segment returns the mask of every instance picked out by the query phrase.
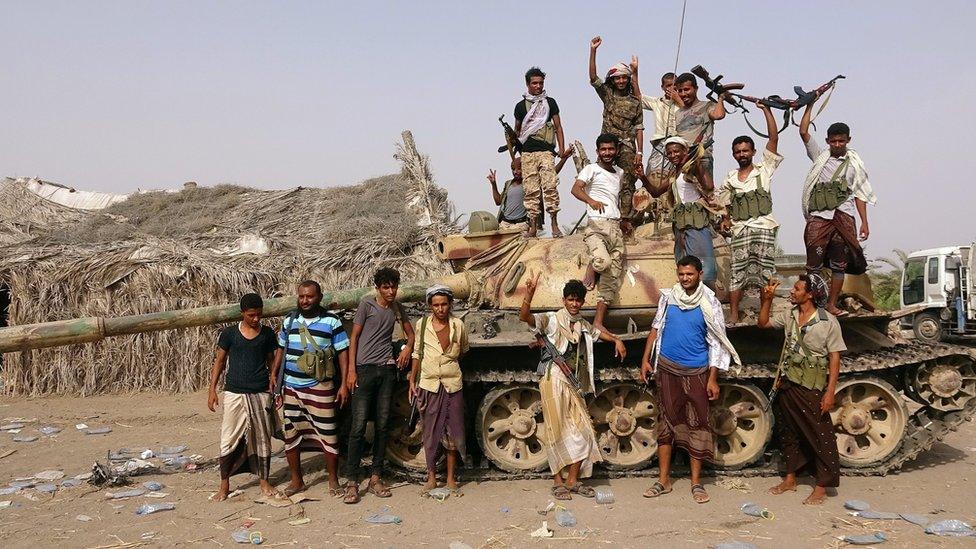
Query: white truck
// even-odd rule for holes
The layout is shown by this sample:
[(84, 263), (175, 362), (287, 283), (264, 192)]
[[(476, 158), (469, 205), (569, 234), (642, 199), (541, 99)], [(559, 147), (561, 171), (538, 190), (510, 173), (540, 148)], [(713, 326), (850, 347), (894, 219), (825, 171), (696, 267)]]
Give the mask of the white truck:
[(918, 339), (931, 342), (941, 341), (950, 335), (967, 336), (976, 335), (976, 282), (970, 277), (976, 270), (976, 241), (969, 245), (943, 247), (916, 251), (909, 254), (902, 276), (900, 304), (903, 309), (910, 308), (917, 311), (902, 318), (902, 328), (913, 330)]

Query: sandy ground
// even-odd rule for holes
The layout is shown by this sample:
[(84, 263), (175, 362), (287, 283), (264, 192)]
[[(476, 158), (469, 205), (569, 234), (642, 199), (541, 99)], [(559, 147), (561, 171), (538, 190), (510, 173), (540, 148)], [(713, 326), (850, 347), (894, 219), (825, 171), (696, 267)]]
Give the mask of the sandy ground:
[[(244, 496), (219, 504), (207, 500), (219, 483), (215, 469), (137, 478), (164, 483), (165, 499), (143, 497), (108, 501), (103, 490), (84, 484), (46, 496), (30, 490), (0, 497), (12, 505), (0, 509), (0, 547), (34, 547), (235, 546), (230, 533), (249, 520), (265, 538), (264, 546), (407, 547), (447, 547), (456, 540), (472, 547), (647, 547), (705, 547), (735, 538), (762, 547), (838, 547), (836, 536), (884, 531), (890, 539), (886, 546), (975, 546), (974, 539), (937, 538), (904, 521), (868, 521), (849, 516), (842, 507), (843, 500), (854, 498), (869, 502), (874, 510), (921, 513), (936, 521), (955, 517), (976, 524), (973, 491), (976, 487), (976, 425), (967, 423), (902, 472), (885, 477), (844, 478), (838, 495), (819, 508), (799, 504), (810, 488), (804, 485), (798, 493), (775, 497), (764, 493), (774, 478), (747, 478), (751, 492), (731, 490), (713, 484), (720, 479), (707, 479), (712, 502), (699, 506), (691, 501), (687, 479), (677, 479), (675, 492), (655, 501), (640, 497), (649, 480), (637, 478), (593, 481), (612, 488), (617, 503), (599, 506), (591, 500), (575, 499), (567, 505), (579, 518), (576, 528), (558, 528), (551, 513), (545, 518), (536, 513), (550, 502), (547, 481), (502, 481), (466, 484), (463, 497), (438, 502), (420, 497), (417, 485), (398, 486), (388, 501), (365, 495), (360, 505), (348, 506), (326, 496), (320, 458), (307, 459), (309, 493), (323, 499), (286, 508), (274, 508), (252, 501), (260, 495), (253, 477), (234, 477), (235, 487), (244, 483)], [(205, 393), (175, 396), (150, 395), (0, 400), (0, 417), (32, 419), (19, 435), (37, 435), (36, 427), (52, 425), (64, 428), (60, 434), (28, 443), (13, 443), (14, 434), (0, 433), (0, 455), (16, 450), (0, 460), (0, 485), (47, 470), (60, 469), (69, 477), (86, 472), (111, 449), (190, 445), (187, 453), (215, 457), (220, 414), (207, 411)], [(363, 519), (386, 505), (403, 520), (400, 525), (372, 525)], [(774, 520), (757, 519), (740, 513), (741, 503), (756, 502), (775, 513)], [(175, 502), (176, 510), (138, 517), (134, 510), (144, 503)], [(556, 537), (540, 541), (528, 535), (547, 519)], [(111, 426), (109, 435), (87, 435), (74, 428), (81, 421), (92, 427)], [(273, 464), (274, 481), (286, 483), (286, 465), (280, 460)], [(288, 525), (303, 514), (311, 521), (305, 525)], [(77, 515), (91, 516), (91, 522), (79, 522)]]

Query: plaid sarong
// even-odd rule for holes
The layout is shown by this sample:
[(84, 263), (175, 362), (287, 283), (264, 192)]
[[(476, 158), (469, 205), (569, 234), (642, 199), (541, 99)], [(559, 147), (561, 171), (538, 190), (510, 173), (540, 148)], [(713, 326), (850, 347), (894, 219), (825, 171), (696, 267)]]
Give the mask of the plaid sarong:
[(733, 236), (731, 240), (731, 274), (730, 287), (731, 291), (741, 290), (750, 287), (764, 287), (776, 273), (775, 264), (775, 250), (778, 228), (770, 229), (755, 228), (746, 226), (742, 228), (741, 232)]
[(602, 460), (592, 423), (585, 402), (558, 367), (554, 366), (539, 380), (543, 417), (547, 432), (544, 440), (547, 456), (551, 471), (555, 475), (571, 464), (582, 461), (579, 478), (586, 478), (592, 475), (593, 464)]
[(335, 416), (335, 401), (336, 391), (334, 381), (328, 380), (307, 388), (298, 388), (284, 387), (284, 431), (286, 451), (297, 447), (301, 451), (315, 451), (337, 455), (337, 432)]

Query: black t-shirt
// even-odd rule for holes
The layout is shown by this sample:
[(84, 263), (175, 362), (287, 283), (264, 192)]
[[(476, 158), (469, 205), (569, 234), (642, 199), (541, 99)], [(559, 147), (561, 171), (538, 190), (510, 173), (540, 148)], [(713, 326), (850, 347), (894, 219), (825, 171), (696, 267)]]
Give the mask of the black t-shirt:
[(227, 365), (225, 385), (225, 391), (236, 393), (252, 393), (267, 392), (269, 388), (269, 372), (267, 366), (268, 355), (275, 352), (277, 345), (276, 335), (270, 327), (262, 325), (261, 329), (258, 335), (252, 339), (245, 338), (240, 331), (238, 324), (225, 328), (220, 334), (216, 345), (227, 352)]
[[(543, 140), (530, 136), (522, 146), (522, 152), (550, 152), (555, 150), (555, 144), (549, 143)], [(527, 114), (528, 110), (526, 104), (526, 100), (523, 99), (516, 104), (514, 112), (515, 119), (518, 121), (523, 121)], [(557, 103), (552, 97), (547, 97), (547, 101), (549, 105), (549, 115), (547, 121), (548, 122), (555, 116), (559, 114), (559, 108)]]

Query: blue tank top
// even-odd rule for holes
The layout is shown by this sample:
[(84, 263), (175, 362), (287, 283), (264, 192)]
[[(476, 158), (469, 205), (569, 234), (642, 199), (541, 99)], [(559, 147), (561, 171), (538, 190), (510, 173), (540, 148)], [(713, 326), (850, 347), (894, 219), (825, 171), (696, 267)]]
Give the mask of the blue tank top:
[(669, 303), (665, 323), (660, 352), (667, 359), (681, 366), (695, 368), (708, 365), (707, 327), (700, 307), (688, 310), (683, 310), (676, 305)]

